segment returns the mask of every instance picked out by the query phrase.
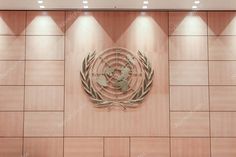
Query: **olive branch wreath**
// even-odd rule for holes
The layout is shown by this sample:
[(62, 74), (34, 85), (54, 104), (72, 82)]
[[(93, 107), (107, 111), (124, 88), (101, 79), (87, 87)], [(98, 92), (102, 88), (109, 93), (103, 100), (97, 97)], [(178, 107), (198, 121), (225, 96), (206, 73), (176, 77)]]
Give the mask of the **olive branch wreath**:
[(80, 72), (81, 80), (84, 91), (89, 95), (91, 101), (95, 103), (95, 107), (100, 108), (104, 108), (114, 106), (118, 106), (116, 105), (123, 107), (123, 109), (130, 108), (134, 108), (138, 106), (137, 104), (142, 102), (143, 101), (145, 96), (150, 92), (153, 81), (154, 70), (152, 68), (150, 63), (147, 58), (142, 52), (138, 51), (139, 60), (141, 63), (143, 67), (145, 74), (142, 87), (140, 87), (138, 91), (133, 94), (133, 95), (129, 100), (125, 101), (116, 101), (104, 100), (99, 92), (95, 91), (93, 87), (89, 76), (91, 67), (95, 59), (96, 54), (95, 50), (94, 52), (85, 57), (82, 64), (82, 69)]

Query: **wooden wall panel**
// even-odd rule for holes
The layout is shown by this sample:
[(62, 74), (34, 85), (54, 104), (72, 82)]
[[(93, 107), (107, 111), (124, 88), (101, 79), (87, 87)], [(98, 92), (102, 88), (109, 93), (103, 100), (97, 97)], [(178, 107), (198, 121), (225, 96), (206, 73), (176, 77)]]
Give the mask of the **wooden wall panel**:
[(208, 38), (209, 42), (209, 59), (212, 60), (236, 60), (236, 46), (235, 44), (236, 36), (212, 36)]
[(0, 61), (0, 85), (24, 85), (24, 62), (22, 61)]
[(23, 36), (0, 36), (0, 60), (24, 60), (25, 56), (25, 37)]
[(28, 136), (33, 137), (54, 137), (63, 136), (63, 113), (57, 112), (27, 112), (25, 113), (24, 130), (24, 135), (28, 137)]
[(22, 156), (22, 138), (0, 138), (0, 156), (3, 157), (18, 157)]
[(210, 87), (210, 97), (211, 111), (236, 111), (236, 104), (236, 87), (234, 86), (214, 86)]
[(172, 138), (171, 141), (171, 148), (172, 152), (171, 153), (171, 157), (211, 157), (210, 146), (210, 139), (208, 138)]
[(209, 109), (208, 86), (171, 86), (170, 89), (170, 107), (171, 111), (208, 111)]
[(105, 138), (104, 145), (104, 157), (129, 157), (129, 149), (130, 151), (129, 144), (130, 146), (129, 138)]
[(63, 138), (25, 138), (24, 141), (24, 152), (25, 156), (27, 156), (32, 157), (30, 156), (37, 157), (63, 157)]
[(208, 63), (205, 61), (170, 61), (170, 85), (208, 85)]
[(205, 112), (172, 112), (171, 115), (171, 136), (180, 137), (208, 137), (209, 135), (209, 113)]
[(130, 157), (146, 156), (149, 157), (168, 157), (170, 156), (170, 152), (169, 145), (170, 147), (169, 140), (170, 139), (164, 138), (132, 138), (131, 141), (131, 147), (130, 149), (131, 153)]
[(207, 35), (207, 13), (205, 12), (170, 12), (169, 15), (169, 34), (172, 35)]
[[(160, 13), (153, 12), (142, 14), (138, 12), (95, 12), (91, 13), (75, 12), (67, 12), (66, 50), (66, 107), (65, 118), (70, 120), (65, 122), (65, 135), (68, 136), (167, 136), (169, 132), (168, 81), (168, 35), (167, 30), (168, 18), (168, 14), (164, 12)], [(135, 53), (139, 50), (145, 53), (150, 60), (155, 70), (154, 80), (159, 80), (154, 82), (151, 92), (140, 107), (136, 109), (129, 109), (124, 112), (121, 108), (113, 109), (110, 112), (106, 109), (95, 109), (81, 86), (80, 76), (79, 72), (81, 68), (82, 59), (90, 52), (95, 50), (99, 52), (110, 47), (118, 47), (126, 48)], [(118, 20), (122, 17), (122, 24)], [(122, 25), (127, 26), (124, 29)]]
[(211, 143), (212, 147), (211, 151), (212, 149), (212, 157), (235, 157), (236, 155), (236, 139), (234, 138), (212, 138)]
[(236, 21), (236, 13), (234, 12), (209, 12), (208, 15), (208, 29), (209, 35), (236, 35), (236, 29), (235, 31)]
[(64, 85), (64, 62), (62, 61), (27, 61), (26, 64), (26, 69), (25, 80), (26, 85)]
[(26, 15), (26, 11), (0, 11), (0, 35), (24, 35), (25, 33)]
[(236, 135), (236, 112), (212, 112), (211, 115), (211, 133), (212, 137), (235, 137)]
[(64, 157), (103, 157), (103, 139), (101, 138), (65, 138), (64, 153)]
[(0, 136), (3, 137), (19, 137), (23, 135), (23, 113), (21, 112), (0, 112)]
[(62, 86), (27, 86), (25, 89), (25, 110), (29, 110), (36, 111), (36, 110), (41, 111), (43, 110), (48, 111), (61, 111), (63, 110), (64, 102), (64, 87)]
[(24, 87), (22, 86), (0, 86), (0, 111), (23, 111), (24, 101)]
[(26, 35), (64, 35), (65, 29), (65, 12), (63, 11), (28, 11), (27, 14), (27, 20)]
[(27, 36), (26, 39), (27, 43), (26, 50), (26, 59), (29, 60), (64, 60), (64, 36)]
[(207, 50), (207, 36), (170, 36), (169, 39), (169, 59), (172, 60), (207, 60), (207, 55), (208, 57)]
[(210, 61), (209, 64), (209, 73), (210, 85), (236, 85), (236, 61)]

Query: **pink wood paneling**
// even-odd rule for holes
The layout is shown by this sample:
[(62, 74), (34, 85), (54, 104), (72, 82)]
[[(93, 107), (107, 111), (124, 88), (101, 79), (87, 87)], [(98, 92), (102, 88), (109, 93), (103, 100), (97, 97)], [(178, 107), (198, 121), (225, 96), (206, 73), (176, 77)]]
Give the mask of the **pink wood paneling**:
[(169, 157), (170, 155), (170, 150), (169, 146), (170, 146), (168, 138), (132, 138), (131, 141), (131, 146), (130, 150), (131, 154), (130, 157), (137, 157), (141, 156), (154, 157)]
[(63, 138), (24, 138), (24, 156), (35, 157), (63, 157)]
[(105, 138), (104, 145), (104, 156), (107, 157), (129, 157), (129, 150), (130, 150), (129, 146), (130, 142), (129, 144), (129, 138)]
[(18, 137), (23, 135), (23, 113), (21, 112), (0, 112), (0, 136), (3, 137)]
[(25, 113), (24, 130), (24, 135), (28, 137), (28, 136), (33, 137), (43, 137), (47, 136), (54, 137), (63, 136), (63, 113), (61, 112), (27, 112)]
[(25, 81), (26, 85), (64, 85), (64, 62), (62, 61), (27, 61), (26, 64), (26, 68)]
[(213, 36), (208, 38), (209, 42), (209, 59), (212, 60), (236, 60), (236, 46), (235, 44), (236, 36)]
[(171, 86), (170, 89), (170, 109), (173, 111), (208, 111), (209, 109), (208, 86)]
[(207, 35), (207, 13), (205, 12), (170, 12), (169, 15), (169, 34), (172, 35)]
[[(160, 13), (156, 13), (152, 12), (143, 14), (138, 12), (94, 12), (90, 13), (76, 12), (67, 12), (66, 51), (66, 101), (65, 124), (65, 132), (66, 136), (152, 136), (168, 136), (169, 130), (168, 83), (168, 33), (167, 35), (168, 14), (164, 12)], [(129, 109), (124, 112), (121, 108), (109, 110), (105, 109), (95, 109), (82, 88), (79, 73), (81, 67), (82, 59), (90, 52), (94, 50), (99, 52), (110, 47), (117, 47), (117, 46), (126, 48), (135, 53), (139, 50), (145, 53), (152, 63), (155, 70), (154, 80), (158, 79), (158, 81), (154, 81), (153, 87), (150, 94), (146, 98), (142, 105), (136, 109)], [(122, 17), (123, 21), (116, 21)], [(118, 38), (116, 33), (120, 33)], [(117, 23), (117, 25), (112, 24)], [(144, 20), (145, 24), (143, 25)]]
[(43, 110), (47, 111), (58, 110), (62, 111), (63, 110), (64, 102), (64, 87), (62, 86), (26, 86), (25, 89), (25, 110), (33, 110), (33, 111), (37, 110), (41, 111)]
[(236, 85), (236, 61), (210, 61), (209, 64), (209, 84), (212, 85)]
[(0, 60), (24, 60), (25, 56), (25, 36), (0, 36)]
[(236, 112), (211, 112), (211, 133), (212, 137), (235, 137), (236, 135)]
[(209, 35), (236, 35), (236, 28), (235, 30), (236, 22), (236, 13), (234, 12), (228, 12), (224, 11), (226, 12), (209, 12), (208, 15), (208, 31)]
[(208, 138), (172, 138), (171, 141), (171, 157), (211, 157), (210, 152), (210, 139)]
[(25, 33), (26, 15), (26, 11), (0, 11), (0, 35), (24, 35)]
[(212, 138), (211, 143), (212, 149), (211, 147), (212, 153), (212, 157), (235, 157), (236, 155), (236, 138)]
[[(235, 71), (236, 49), (235, 45), (236, 23), (235, 12), (168, 12), (159, 12), (93, 11), (89, 12), (71, 11), (0, 11), (0, 138), (0, 157), (20, 157), (24, 149), (24, 156), (45, 157), (102, 157), (165, 157), (229, 157), (236, 156), (235, 149), (236, 125), (235, 104), (235, 88), (236, 82)], [(94, 108), (81, 86), (79, 72), (81, 68), (82, 60), (88, 53), (94, 51), (99, 52), (112, 47), (124, 47), (136, 54), (138, 50), (144, 52), (150, 60), (155, 70), (153, 89), (139, 108), (124, 111), (120, 108), (112, 108), (111, 110)], [(22, 140), (23, 130), (25, 138)]]
[(172, 112), (171, 115), (171, 136), (180, 137), (208, 137), (209, 135), (209, 113), (207, 112)]
[(64, 58), (64, 36), (27, 36), (26, 39), (27, 44), (26, 47), (26, 59), (29, 60), (63, 60)]
[(207, 55), (208, 57), (207, 50), (207, 36), (170, 36), (169, 39), (169, 59), (172, 60), (207, 60)]
[(101, 138), (65, 138), (64, 149), (64, 157), (103, 157), (103, 139)]
[(18, 157), (22, 156), (22, 138), (0, 138), (0, 156), (3, 157)]
[(170, 61), (170, 85), (208, 85), (208, 65), (207, 61)]
[(28, 11), (27, 14), (27, 22), (26, 35), (64, 35), (65, 27), (65, 12), (63, 11)]
[(0, 61), (0, 85), (24, 85), (24, 61)]
[(24, 101), (24, 87), (22, 86), (0, 86), (0, 111), (23, 111)]
[(214, 86), (210, 87), (210, 97), (211, 111), (236, 111), (236, 104), (236, 87), (234, 86)]

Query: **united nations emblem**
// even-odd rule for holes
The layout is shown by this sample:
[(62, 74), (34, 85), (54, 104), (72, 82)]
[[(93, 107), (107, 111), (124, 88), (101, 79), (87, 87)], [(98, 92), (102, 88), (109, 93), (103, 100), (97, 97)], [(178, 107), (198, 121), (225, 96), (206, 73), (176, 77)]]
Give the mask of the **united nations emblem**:
[(138, 50), (137, 57), (132, 53), (126, 49), (122, 48), (111, 48), (101, 53), (100, 55), (96, 56), (96, 52), (91, 53), (83, 60), (82, 69), (80, 73), (83, 88), (90, 98), (93, 103), (94, 101), (95, 107), (103, 108), (115, 106), (120, 106), (124, 109), (137, 107), (144, 99), (144, 98), (149, 92), (151, 88), (153, 80), (154, 71), (150, 63), (145, 55)]

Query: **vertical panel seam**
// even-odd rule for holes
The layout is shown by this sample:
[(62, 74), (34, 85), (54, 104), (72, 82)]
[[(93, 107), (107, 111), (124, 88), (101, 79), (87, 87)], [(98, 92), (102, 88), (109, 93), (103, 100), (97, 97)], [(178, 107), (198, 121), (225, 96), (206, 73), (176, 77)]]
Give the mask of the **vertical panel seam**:
[(169, 44), (170, 36), (169, 32), (170, 24), (169, 19), (170, 21), (169, 15), (170, 17), (170, 13), (168, 10), (168, 18), (167, 16), (168, 20), (168, 29), (167, 27), (168, 31), (167, 30), (168, 34), (168, 41), (167, 39), (168, 45), (168, 86), (169, 96), (168, 94), (169, 102), (169, 153), (170, 157), (172, 156), (171, 149), (171, 111), (170, 113), (171, 109), (170, 105), (171, 107), (170, 96), (171, 92), (170, 91), (170, 50), (169, 52), (170, 47)]
[(208, 97), (209, 113), (209, 137), (210, 153), (210, 157), (212, 156), (211, 143), (211, 108), (210, 101), (211, 103), (210, 98), (210, 61), (209, 46), (209, 11), (207, 11), (207, 49), (208, 65)]
[(24, 157), (25, 155), (24, 149), (25, 145), (25, 136), (24, 138), (25, 134), (25, 111), (26, 95), (26, 59), (27, 47), (26, 49), (27, 43), (27, 36), (26, 38), (27, 30), (27, 17), (28, 11), (25, 11), (25, 26), (24, 31), (25, 29), (24, 35), (25, 35), (24, 37), (25, 43), (24, 47), (25, 45), (25, 49), (24, 64), (24, 91), (23, 106), (23, 125), (22, 130), (23, 128), (22, 137), (22, 156)]

